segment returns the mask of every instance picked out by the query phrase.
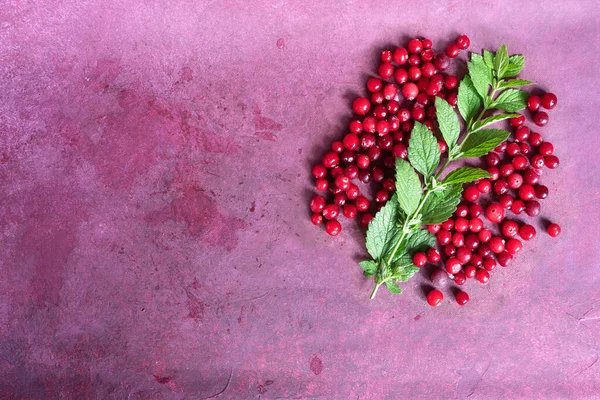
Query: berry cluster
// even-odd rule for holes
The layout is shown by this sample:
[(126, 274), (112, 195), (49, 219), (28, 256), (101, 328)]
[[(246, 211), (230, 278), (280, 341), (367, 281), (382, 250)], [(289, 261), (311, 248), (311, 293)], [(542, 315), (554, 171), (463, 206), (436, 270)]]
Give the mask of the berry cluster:
[[(463, 194), (464, 202), (457, 207), (454, 217), (438, 225), (429, 225), (428, 230), (435, 235), (442, 252), (432, 249), (424, 253), (416, 253), (413, 259), (414, 266), (423, 267), (427, 263), (437, 264), (445, 256), (443, 269), (436, 270), (432, 276), (433, 282), (446, 283), (439, 275), (444, 273), (458, 285), (462, 285), (470, 278), (474, 278), (482, 284), (486, 284), (497, 265), (507, 267), (523, 248), (523, 241), (530, 241), (536, 234), (536, 230), (532, 224), (520, 224), (515, 220), (507, 218), (509, 212), (514, 215), (525, 214), (530, 217), (540, 216), (541, 206), (540, 201), (548, 197), (548, 187), (540, 183), (543, 168), (555, 169), (559, 164), (559, 159), (554, 153), (554, 146), (549, 142), (545, 142), (541, 134), (530, 130), (525, 124), (525, 115), (510, 119), (511, 126), (515, 128), (512, 138), (498, 146), (495, 151), (482, 158), (491, 177), (487, 179), (483, 179), (465, 188)], [(557, 102), (555, 94), (548, 93), (541, 97), (544, 108), (553, 108)], [(435, 306), (440, 304), (443, 296), (439, 290), (433, 290), (428, 297), (429, 304)], [(547, 228), (548, 235), (555, 237), (560, 233), (560, 226), (552, 222)], [(468, 300), (468, 294), (460, 291), (455, 298), (458, 303), (464, 305)], [(531, 105), (531, 98), (541, 99), (533, 95), (528, 98)], [(484, 218), (490, 223), (488, 228), (484, 222)], [(485, 209), (479, 203), (488, 203)]]
[[(332, 236), (337, 236), (343, 228), (337, 218), (341, 214), (350, 219), (358, 217), (362, 226), (368, 226), (375, 212), (387, 202), (395, 190), (394, 175), (395, 157), (407, 158), (408, 140), (415, 121), (419, 121), (433, 131), (436, 117), (434, 102), (436, 96), (445, 99), (455, 108), (457, 101), (458, 80), (455, 76), (443, 73), (450, 66), (450, 59), (457, 57), (460, 51), (469, 48), (469, 38), (463, 34), (455, 42), (448, 45), (443, 53), (434, 53), (432, 41), (427, 39), (411, 39), (405, 47), (382, 51), (378, 77), (371, 77), (366, 84), (370, 96), (355, 99), (351, 107), (356, 117), (349, 123), (349, 131), (342, 140), (333, 142), (330, 151), (323, 156), (321, 163), (312, 168), (317, 190), (324, 192), (329, 191), (330, 195), (315, 195), (310, 202), (313, 224), (320, 225), (325, 221), (325, 230)], [(373, 182), (377, 185), (373, 203), (363, 193), (359, 184), (369, 184)], [(446, 142), (438, 140), (442, 153), (447, 150)]]

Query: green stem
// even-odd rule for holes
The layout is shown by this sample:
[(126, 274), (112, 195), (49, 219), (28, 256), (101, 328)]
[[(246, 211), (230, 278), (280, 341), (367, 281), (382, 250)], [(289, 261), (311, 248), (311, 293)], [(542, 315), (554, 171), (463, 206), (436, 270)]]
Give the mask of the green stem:
[(381, 286), (383, 282), (379, 282), (381, 283), (376, 283), (376, 284), (370, 296), (370, 299), (373, 299), (375, 296), (377, 292), (379, 287)]

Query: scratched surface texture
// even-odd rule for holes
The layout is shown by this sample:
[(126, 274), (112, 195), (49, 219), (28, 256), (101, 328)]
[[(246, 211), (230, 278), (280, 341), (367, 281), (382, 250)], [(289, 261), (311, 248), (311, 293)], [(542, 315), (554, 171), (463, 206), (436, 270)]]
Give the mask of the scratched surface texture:
[[(249, 1), (7, 0), (0, 7), (0, 399), (24, 399), (250, 399), (303, 398), (326, 399), (473, 398), (600, 398), (599, 181), (598, 100), (598, 6), (596, 1), (462, 1), (397, 2)], [(470, 35), (473, 48), (494, 48), (506, 42), (510, 51), (527, 54), (525, 77), (558, 94), (559, 106), (550, 113), (551, 123), (540, 131), (556, 146), (562, 166), (542, 176), (552, 193), (543, 203), (543, 217), (560, 222), (564, 230), (559, 240), (540, 233), (511, 267), (495, 273), (488, 287), (469, 283), (470, 304), (459, 308), (447, 291), (444, 306), (432, 310), (423, 300), (424, 275), (404, 285), (404, 294), (395, 297), (383, 290), (374, 301), (367, 300), (372, 282), (363, 278), (356, 262), (365, 255), (359, 228), (346, 222), (342, 236), (332, 239), (309, 222), (307, 201), (313, 191), (309, 167), (342, 134), (349, 117), (349, 101), (360, 92), (382, 48), (398, 44), (409, 35), (425, 35), (435, 41), (438, 49), (461, 32)]]

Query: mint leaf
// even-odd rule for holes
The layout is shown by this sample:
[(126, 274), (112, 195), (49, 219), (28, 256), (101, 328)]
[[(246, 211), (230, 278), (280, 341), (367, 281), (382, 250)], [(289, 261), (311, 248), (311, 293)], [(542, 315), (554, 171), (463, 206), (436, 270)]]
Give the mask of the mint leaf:
[(492, 83), (492, 71), (483, 63), (472, 62), (468, 62), (469, 75), (478, 94), (484, 99), (488, 96), (489, 87)]
[(513, 80), (506, 81), (502, 82), (499, 86), (499, 89), (502, 89), (506, 88), (513, 87), (525, 86), (533, 84), (533, 82), (527, 80), (521, 79), (515, 79)]
[(400, 294), (402, 291), (396, 284), (390, 281), (385, 281), (386, 286), (391, 293), (396, 294)]
[(459, 85), (457, 106), (461, 115), (468, 125), (475, 116), (477, 112), (482, 105), (482, 100), (476, 90), (470, 77), (466, 75)]
[(399, 215), (398, 201), (391, 199), (380, 210), (369, 225), (366, 236), (366, 246), (369, 253), (373, 259), (377, 260), (381, 259), (389, 247), (393, 245), (392, 241), (398, 234), (400, 230), (397, 223)]
[(419, 229), (412, 232), (408, 237), (406, 241), (406, 250), (408, 254), (413, 255), (417, 252), (421, 251), (425, 251), (431, 247), (433, 247), (435, 243), (435, 236), (426, 229)]
[(439, 163), (440, 159), (440, 149), (436, 139), (431, 131), (426, 126), (419, 122), (416, 122), (411, 133), (408, 150), (408, 158), (414, 168), (426, 177), (428, 177), (433, 174)]
[(479, 157), (486, 154), (504, 141), (509, 137), (510, 132), (504, 130), (492, 129), (482, 130), (473, 133), (462, 142), (461, 147), (462, 157)]
[(417, 208), (421, 198), (422, 189), (420, 180), (418, 174), (408, 162), (400, 158), (396, 158), (396, 180), (397, 200), (401, 208), (410, 217)]
[(518, 111), (524, 109), (527, 105), (527, 100), (529, 95), (526, 91), (515, 89), (508, 89), (501, 93), (496, 100), (492, 103), (491, 107), (503, 110), (509, 112), (513, 112)]
[(488, 51), (489, 50), (484, 50), (483, 53), (483, 58), (485, 63), (490, 69), (494, 69), (494, 54)]
[(369, 277), (375, 275), (377, 272), (377, 265), (374, 261), (370, 260), (366, 260), (368, 261), (363, 261), (359, 263), (359, 264), (364, 271), (364, 276)]
[(451, 217), (460, 201), (460, 199), (462, 192), (462, 184), (453, 184), (448, 186), (442, 191), (440, 196), (429, 196), (422, 209), (422, 224), (439, 224)]
[(411, 256), (405, 255), (399, 262), (392, 267), (392, 279), (396, 281), (404, 282), (408, 280), (418, 272), (419, 268), (413, 265)]
[(490, 176), (488, 172), (484, 170), (479, 168), (467, 167), (463, 167), (454, 170), (449, 173), (443, 181), (444, 184), (450, 184), (465, 183), (474, 181), (482, 178), (486, 178)]
[(483, 120), (477, 122), (473, 124), (473, 131), (475, 131), (499, 121), (520, 116), (520, 114), (512, 113), (508, 114), (498, 114), (490, 116)]
[(509, 64), (509, 58), (506, 45), (503, 44), (497, 51), (495, 55), (494, 62), (494, 68), (496, 71), (498, 79), (503, 79), (504, 75)]
[(458, 118), (454, 109), (446, 100), (436, 97), (435, 101), (436, 115), (441, 133), (448, 146), (449, 151), (452, 151), (456, 145), (460, 132), (460, 124)]
[(524, 57), (521, 55), (514, 55), (509, 57), (509, 64), (505, 71), (503, 75), (504, 78), (509, 77), (513, 77), (519, 74), (522, 70), (524, 66)]

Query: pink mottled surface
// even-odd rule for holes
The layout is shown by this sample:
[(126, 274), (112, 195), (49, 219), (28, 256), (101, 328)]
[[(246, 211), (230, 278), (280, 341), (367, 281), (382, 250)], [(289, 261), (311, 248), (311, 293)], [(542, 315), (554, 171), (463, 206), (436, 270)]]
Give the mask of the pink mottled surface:
[[(279, 398), (353, 399), (444, 398), (600, 398), (600, 307), (598, 125), (598, 6), (596, 1), (500, 1), (359, 2), (227, 1), (8, 1), (0, 5), (0, 375), (0, 398), (274, 399)], [(378, 51), (411, 35), (427, 35), (440, 47), (463, 31), (471, 37), (472, 48), (494, 48), (501, 44), (528, 57), (524, 76), (557, 93), (560, 102), (543, 134), (554, 143), (561, 158), (560, 169), (543, 174), (552, 194), (543, 204), (543, 216), (562, 223), (561, 240), (540, 233), (511, 267), (497, 272), (487, 287), (470, 284), (471, 303), (460, 309), (448, 295), (443, 307), (432, 309), (423, 301), (423, 275), (404, 285), (405, 293), (395, 297), (383, 291), (374, 301), (367, 300), (372, 281), (363, 278), (356, 262), (364, 256), (360, 230), (347, 224), (342, 236), (333, 240), (309, 223), (307, 205), (312, 183), (308, 168), (343, 130), (349, 115), (349, 100), (362, 91), (366, 75), (374, 69)]]

